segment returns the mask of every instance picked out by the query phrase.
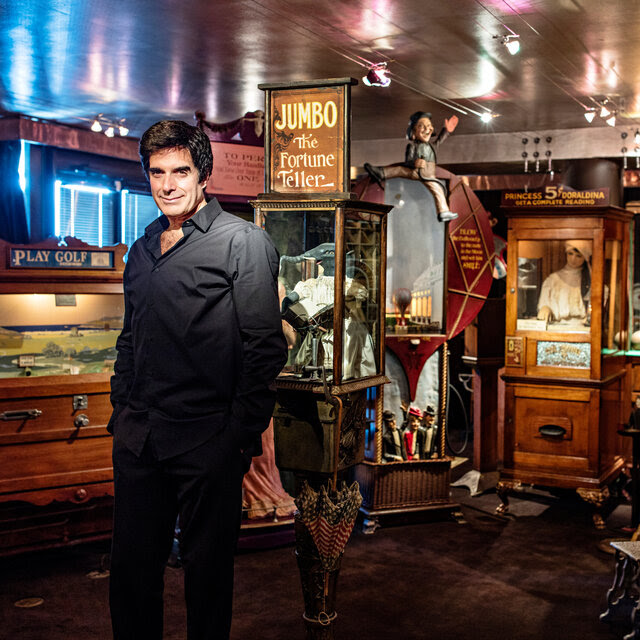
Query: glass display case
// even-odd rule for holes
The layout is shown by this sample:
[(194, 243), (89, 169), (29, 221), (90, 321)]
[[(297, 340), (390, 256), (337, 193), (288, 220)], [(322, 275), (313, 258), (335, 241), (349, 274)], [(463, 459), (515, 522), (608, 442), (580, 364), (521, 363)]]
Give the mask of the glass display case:
[(112, 373), (116, 355), (115, 344), (122, 328), (124, 313), (124, 302), (122, 294), (24, 293), (20, 294), (0, 293), (0, 379), (34, 376), (82, 375), (90, 373)]
[(278, 381), (286, 384), (286, 380), (309, 384), (311, 388), (325, 383), (336, 385), (380, 377), (383, 372), (382, 308), (384, 255), (383, 242), (386, 206), (348, 201), (336, 207), (335, 203), (317, 202), (301, 206), (297, 203), (273, 202), (255, 204), (260, 223), (272, 238), (280, 254), (279, 288), (282, 314), (289, 343), (289, 359)]
[(630, 213), (614, 207), (539, 207), (534, 209), (507, 209), (509, 223), (506, 316), (504, 467), (498, 489), (504, 503), (499, 508), (506, 511), (508, 491), (521, 482), (578, 489), (583, 498), (601, 505), (607, 486), (622, 470), (626, 445), (616, 432), (629, 416), (625, 400), (625, 351), (628, 340), (628, 307), (627, 290)]
[(386, 328), (387, 338), (398, 336), (426, 336), (444, 334), (446, 325), (445, 306), (445, 284), (446, 228), (444, 224), (433, 223), (437, 215), (428, 209), (430, 204), (424, 185), (418, 181), (396, 178), (385, 181), (385, 202), (395, 207), (389, 217), (387, 286), (386, 299)]
[(286, 365), (276, 381), (278, 396), (274, 417), (276, 460), (281, 469), (334, 475), (363, 459), (364, 451), (367, 390), (385, 383), (384, 366), (384, 310), (386, 251), (385, 243), (388, 206), (354, 200), (286, 200), (271, 196), (254, 202), (256, 222), (268, 232), (280, 254), (280, 266), (278, 284), (284, 332), (289, 346), (289, 357)]
[[(109, 382), (115, 360), (115, 343), (122, 327), (124, 312), (122, 284), (126, 246), (93, 247), (72, 238), (66, 238), (64, 243), (55, 238), (36, 245), (20, 246), (0, 241), (0, 460), (0, 510), (4, 524), (0, 529), (0, 554), (109, 536), (111, 529), (112, 487), (111, 438), (105, 429), (111, 413)], [(17, 535), (10, 523), (19, 523), (22, 534)]]

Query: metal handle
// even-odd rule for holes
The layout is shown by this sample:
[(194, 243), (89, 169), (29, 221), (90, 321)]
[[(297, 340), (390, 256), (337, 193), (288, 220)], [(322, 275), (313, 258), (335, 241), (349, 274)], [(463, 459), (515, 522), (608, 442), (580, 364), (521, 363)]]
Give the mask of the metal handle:
[(539, 427), (539, 433), (544, 436), (557, 437), (563, 437), (566, 433), (566, 429), (558, 425), (548, 424)]
[(4, 421), (15, 420), (22, 420), (33, 419), (37, 418), (42, 415), (42, 411), (38, 409), (26, 409), (24, 410), (18, 410), (6, 411), (0, 414), (0, 419)]

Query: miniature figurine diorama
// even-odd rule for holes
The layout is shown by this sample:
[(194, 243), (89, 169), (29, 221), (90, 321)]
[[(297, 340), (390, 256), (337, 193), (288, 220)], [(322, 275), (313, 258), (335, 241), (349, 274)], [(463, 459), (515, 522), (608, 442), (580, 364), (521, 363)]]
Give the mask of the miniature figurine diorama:
[(28, 294), (13, 293), (0, 295), (0, 378), (31, 376), (79, 375), (113, 371), (116, 340), (122, 329), (124, 306), (122, 294), (83, 293), (69, 294), (56, 294), (52, 293)]
[(404, 437), (397, 424), (396, 413), (385, 409), (382, 416), (383, 423), (382, 446), (382, 461), (386, 462), (403, 461), (407, 460), (407, 455), (405, 445)]
[(408, 409), (407, 424), (404, 433), (405, 446), (408, 460), (419, 460), (425, 458), (425, 451), (427, 435), (426, 431), (422, 426), (422, 413), (419, 408), (412, 406)]
[(456, 219), (458, 214), (450, 211), (444, 184), (436, 178), (436, 148), (444, 142), (455, 129), (458, 123), (458, 117), (454, 115), (444, 121), (444, 125), (434, 142), (430, 141), (434, 130), (430, 113), (419, 111), (410, 116), (406, 136), (409, 141), (405, 151), (405, 162), (401, 164), (396, 164), (384, 166), (374, 166), (366, 162), (364, 168), (375, 181), (381, 186), (385, 180), (399, 177), (414, 180), (420, 180), (433, 195), (436, 205), (438, 220), (442, 222)]

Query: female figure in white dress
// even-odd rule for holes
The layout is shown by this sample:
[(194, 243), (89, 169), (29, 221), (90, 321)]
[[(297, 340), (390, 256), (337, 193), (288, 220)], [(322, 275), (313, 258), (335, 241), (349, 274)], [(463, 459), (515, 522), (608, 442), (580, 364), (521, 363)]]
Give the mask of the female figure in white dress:
[(539, 296), (537, 318), (548, 322), (553, 321), (557, 322), (574, 318), (588, 321), (589, 315), (591, 276), (591, 269), (589, 261), (592, 254), (591, 241), (585, 240), (573, 240), (565, 242), (566, 263), (563, 268), (550, 274), (543, 282)]

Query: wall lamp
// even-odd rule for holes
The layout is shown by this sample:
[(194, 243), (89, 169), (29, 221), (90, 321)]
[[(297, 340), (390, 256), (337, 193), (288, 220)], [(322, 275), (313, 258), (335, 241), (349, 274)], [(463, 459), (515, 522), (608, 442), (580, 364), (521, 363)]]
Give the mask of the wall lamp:
[(371, 66), (366, 74), (362, 79), (364, 84), (367, 86), (385, 87), (390, 86), (391, 80), (388, 74), (387, 63), (385, 62)]

